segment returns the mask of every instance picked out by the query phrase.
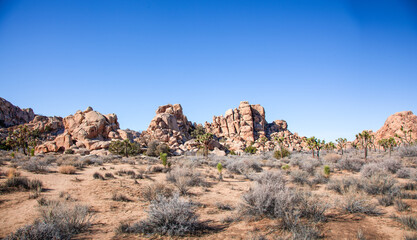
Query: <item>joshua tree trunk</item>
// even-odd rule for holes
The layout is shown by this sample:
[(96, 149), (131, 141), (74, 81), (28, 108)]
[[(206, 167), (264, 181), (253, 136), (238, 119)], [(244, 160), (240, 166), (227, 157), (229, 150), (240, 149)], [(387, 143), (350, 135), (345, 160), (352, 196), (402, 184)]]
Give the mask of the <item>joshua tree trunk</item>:
[(314, 148), (312, 151), (312, 155), (313, 159), (315, 154), (314, 153)]

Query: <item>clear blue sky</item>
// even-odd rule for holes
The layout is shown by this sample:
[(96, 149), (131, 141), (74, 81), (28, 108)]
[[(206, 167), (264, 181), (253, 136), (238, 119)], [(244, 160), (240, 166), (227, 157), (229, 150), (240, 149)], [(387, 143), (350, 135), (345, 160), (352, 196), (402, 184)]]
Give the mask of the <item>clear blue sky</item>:
[(121, 127), (139, 130), (146, 129), (158, 106), (169, 103), (181, 103), (190, 121), (201, 123), (212, 120), (212, 116), (223, 114), (227, 109), (237, 107), (240, 101), (246, 100), (253, 104), (265, 106), (268, 122), (282, 118), (288, 122), (290, 130), (306, 136), (315, 136), (329, 141), (339, 137), (353, 138), (356, 133), (364, 129), (378, 130), (388, 116), (398, 111), (411, 110), (417, 114), (417, 5), (415, 0), (323, 0), (253, 1), (239, 0), (148, 1), (62, 0), (58, 1), (26, 0), (0, 0), (0, 96), (21, 107), (32, 107), (37, 114), (66, 116), (89, 106), (103, 113), (117, 113)]

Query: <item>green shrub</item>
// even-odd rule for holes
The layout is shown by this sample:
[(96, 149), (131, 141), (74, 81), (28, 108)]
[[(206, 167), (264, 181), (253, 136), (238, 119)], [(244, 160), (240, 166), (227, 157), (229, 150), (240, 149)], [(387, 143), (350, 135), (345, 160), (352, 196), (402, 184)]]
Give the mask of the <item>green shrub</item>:
[(244, 149), (244, 152), (252, 154), (255, 154), (257, 152), (257, 148), (251, 145), (247, 147)]
[(66, 149), (64, 153), (67, 154), (74, 154), (74, 150), (72, 149), (67, 149), (67, 151)]
[(160, 153), (160, 158), (162, 162), (162, 164), (165, 168), (167, 165), (167, 153)]
[(232, 150), (228, 153), (231, 155), (237, 155), (234, 150)]
[(146, 153), (146, 155), (156, 157), (160, 156), (161, 153), (165, 153), (169, 155), (170, 150), (168, 145), (164, 143), (161, 143), (157, 141), (151, 141), (148, 145)]
[(286, 170), (286, 171), (290, 169), (290, 166), (287, 164), (283, 165), (281, 168), (282, 170)]
[(325, 165), (324, 168), (324, 172), (325, 176), (329, 176), (330, 174), (330, 167), (327, 165)]
[(290, 151), (289, 152), (286, 148), (282, 147), (281, 150), (278, 150), (274, 151), (274, 156), (276, 159), (280, 159), (288, 156), (291, 154)]

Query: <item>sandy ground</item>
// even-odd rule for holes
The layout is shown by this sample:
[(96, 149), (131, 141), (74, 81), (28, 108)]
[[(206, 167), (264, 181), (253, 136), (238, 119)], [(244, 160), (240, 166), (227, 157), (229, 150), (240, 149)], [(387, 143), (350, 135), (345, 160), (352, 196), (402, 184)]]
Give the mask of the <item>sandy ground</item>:
[[(107, 163), (102, 166), (90, 166), (77, 172), (73, 175), (67, 175), (56, 172), (57, 168), (50, 168), (54, 172), (43, 174), (35, 174), (23, 170), (19, 170), (22, 176), (26, 176), (30, 179), (38, 179), (42, 181), (45, 189), (40, 196), (50, 199), (58, 199), (61, 192), (66, 192), (78, 203), (89, 205), (94, 213), (91, 227), (89, 231), (76, 236), (76, 239), (140, 239), (145, 237), (134, 235), (117, 235), (114, 230), (121, 222), (132, 223), (147, 217), (146, 210), (150, 203), (141, 198), (141, 192), (144, 187), (155, 182), (162, 182), (171, 186), (166, 180), (166, 173), (150, 173), (149, 178), (133, 180), (128, 176), (116, 176), (116, 171), (124, 169), (136, 171), (147, 166)], [(197, 211), (201, 219), (217, 229), (197, 237), (187, 237), (183, 239), (251, 239), (258, 232), (272, 239), (281, 234), (285, 234), (277, 225), (275, 220), (270, 219), (252, 220), (244, 220), (226, 224), (223, 219), (237, 216), (237, 211), (220, 210), (215, 206), (217, 202), (230, 204), (236, 209), (241, 201), (241, 195), (250, 188), (252, 182), (239, 175), (229, 178), (230, 174), (225, 170), (225, 179), (221, 182), (208, 176), (217, 176), (216, 169), (206, 166), (196, 169), (206, 176), (206, 181), (212, 183), (212, 187), (193, 187), (187, 197), (193, 201), (201, 204)], [(367, 239), (403, 239), (405, 234), (413, 233), (389, 217), (393, 214), (415, 214), (417, 200), (408, 199), (404, 201), (411, 205), (410, 209), (404, 213), (396, 212), (394, 206), (383, 208), (384, 214), (379, 216), (370, 216), (362, 214), (346, 214), (333, 208), (327, 213), (328, 221), (318, 225), (325, 239), (356, 239), (358, 231), (362, 231)], [(4, 237), (22, 226), (32, 223), (38, 216), (37, 208), (38, 204), (36, 199), (29, 199), (30, 192), (14, 192), (0, 195), (0, 238)], [(340, 195), (327, 190), (321, 185), (317, 185), (313, 191), (323, 196), (324, 201), (337, 202)], [(104, 173), (113, 173), (117, 179), (100, 180), (92, 178), (95, 172)], [(115, 193), (122, 193), (133, 201), (129, 202), (113, 201), (111, 196)], [(331, 177), (340, 177), (352, 173), (338, 172)], [(7, 170), (8, 166), (4, 165), (0, 168), (3, 172)], [(165, 239), (170, 237), (153, 237), (150, 239)], [(2, 177), (1, 182), (5, 182), (6, 178)]]

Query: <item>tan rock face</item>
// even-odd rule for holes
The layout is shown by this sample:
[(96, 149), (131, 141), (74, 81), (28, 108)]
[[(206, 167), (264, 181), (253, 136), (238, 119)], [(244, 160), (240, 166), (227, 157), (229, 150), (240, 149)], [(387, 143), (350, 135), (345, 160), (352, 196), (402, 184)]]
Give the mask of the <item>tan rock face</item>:
[(20, 109), (19, 107), (15, 106), (6, 100), (2, 98), (0, 98), (0, 128), (7, 127), (9, 127), (22, 124), (27, 123), (34, 119), (35, 115), (32, 109), (31, 108), (25, 109)]
[(170, 104), (161, 106), (157, 109), (156, 115), (152, 120), (147, 130), (141, 134), (141, 140), (147, 143), (154, 140), (167, 143), (171, 147), (176, 147), (184, 143), (190, 139), (189, 131), (192, 127), (191, 121), (190, 123), (187, 118), (183, 113), (183, 110), (180, 104)]
[(112, 139), (126, 139), (133, 140), (134, 136), (135, 136), (134, 131), (128, 130), (120, 130), (116, 114), (110, 114), (104, 115), (96, 111), (89, 107), (84, 112), (78, 111), (73, 115), (68, 116), (63, 119), (64, 132), (53, 140), (40, 145), (35, 148), (35, 152), (53, 152), (66, 150), (72, 148), (84, 148), (88, 150), (92, 150), (107, 149), (109, 146)]
[(395, 134), (398, 134), (400, 136), (404, 136), (403, 132), (401, 130), (401, 126), (403, 126), (405, 131), (406, 130), (412, 130), (411, 134), (413, 139), (417, 139), (417, 116), (412, 113), (414, 112), (410, 111), (402, 111), (404, 112), (399, 112), (392, 115), (388, 117), (383, 126), (376, 132), (375, 133), (375, 137), (376, 141), (381, 140), (379, 139), (385, 138), (386, 139), (391, 137), (395, 137)]
[[(289, 148), (295, 150), (300, 150), (303, 148), (302, 143), (302, 138), (295, 134), (292, 134), (287, 128), (288, 126), (285, 120), (277, 120), (271, 123), (267, 123), (265, 116), (265, 109), (260, 105), (250, 105), (246, 100), (240, 103), (238, 108), (227, 110), (224, 116), (213, 116), (213, 123), (205, 123), (206, 131), (226, 140), (226, 145), (228, 145), (230, 150), (241, 150), (251, 143), (255, 143), (255, 146), (262, 150), (273, 150), (276, 146), (273, 140), (275, 136), (281, 136), (285, 138), (287, 142), (285, 145)], [(267, 137), (268, 141), (265, 143), (256, 143), (261, 137)]]

